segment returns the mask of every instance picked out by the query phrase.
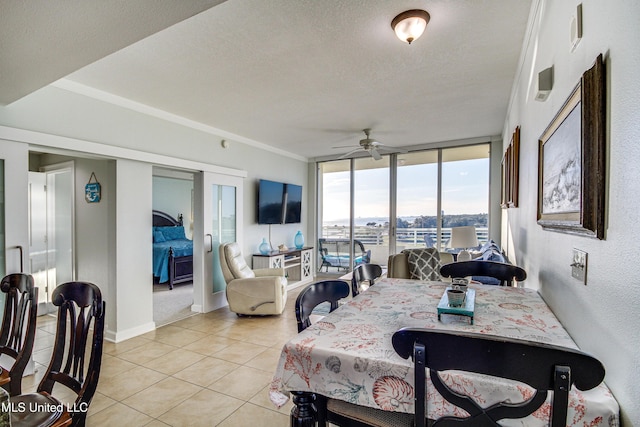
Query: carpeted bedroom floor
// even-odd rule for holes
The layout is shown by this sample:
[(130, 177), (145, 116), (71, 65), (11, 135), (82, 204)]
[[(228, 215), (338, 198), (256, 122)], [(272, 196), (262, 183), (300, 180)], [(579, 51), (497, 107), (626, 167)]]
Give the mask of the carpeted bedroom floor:
[(182, 283), (174, 285), (174, 290), (169, 290), (168, 284), (153, 284), (153, 319), (158, 327), (181, 320), (196, 314), (190, 310), (193, 303), (193, 283)]

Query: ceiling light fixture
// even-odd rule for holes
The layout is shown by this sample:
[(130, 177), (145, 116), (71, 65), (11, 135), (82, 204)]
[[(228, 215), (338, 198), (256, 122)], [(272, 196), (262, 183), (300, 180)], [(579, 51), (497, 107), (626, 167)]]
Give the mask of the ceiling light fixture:
[(410, 44), (422, 35), (430, 18), (429, 13), (423, 10), (415, 9), (403, 12), (396, 16), (391, 22), (391, 26), (399, 39), (409, 44)]

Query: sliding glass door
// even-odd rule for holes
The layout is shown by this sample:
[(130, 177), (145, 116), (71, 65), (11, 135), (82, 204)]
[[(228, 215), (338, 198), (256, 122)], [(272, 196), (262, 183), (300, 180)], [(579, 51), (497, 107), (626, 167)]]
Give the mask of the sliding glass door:
[(442, 236), (442, 240), (447, 249), (453, 249), (449, 243), (452, 227), (475, 226), (478, 243), (486, 242), (488, 235), (489, 181), (489, 144), (467, 147), (461, 147), (442, 149)]
[(397, 225), (396, 234), (396, 253), (408, 248), (425, 247), (436, 247), (439, 241), (438, 237), (440, 230), (438, 192), (439, 185), (438, 150), (429, 150), (398, 155), (397, 164), (396, 221)]
[(361, 158), (354, 160), (354, 239), (363, 244), (365, 256), (363, 256), (358, 243), (354, 245), (361, 259), (356, 258), (355, 264), (362, 262), (371, 262), (379, 264), (385, 264), (388, 257), (389, 247), (390, 214), (389, 209), (389, 185), (390, 171), (389, 167), (390, 157), (385, 155), (379, 161), (369, 157)]
[(194, 184), (194, 260), (193, 264), (194, 284), (194, 302), (193, 311), (206, 312), (219, 308), (227, 304), (224, 292), (226, 286), (219, 262), (219, 244), (236, 241), (242, 242), (242, 228), (237, 225), (242, 223), (243, 213), (243, 177), (207, 172), (201, 172), (195, 175)]
[[(361, 242), (371, 255), (371, 262), (385, 265), (389, 254), (397, 253), (407, 248), (430, 247), (446, 250), (450, 247), (451, 227), (467, 225), (475, 226), (480, 244), (488, 238), (490, 144), (475, 145), (410, 152), (406, 154), (388, 155), (377, 161), (367, 157), (350, 160), (327, 161), (318, 164), (318, 187), (319, 237), (325, 239), (347, 239)], [(324, 262), (325, 271), (340, 273), (340, 269), (333, 269)], [(323, 265), (322, 253), (318, 265)]]
[[(331, 241), (347, 241), (351, 239), (352, 233), (351, 196), (351, 185), (352, 181), (351, 166), (351, 160), (338, 160), (336, 161), (320, 163), (318, 167), (318, 216), (320, 225), (318, 246), (319, 256), (317, 263), (319, 270), (327, 272), (336, 272), (342, 270), (343, 261), (336, 258), (330, 258), (333, 256), (332, 249), (324, 242)], [(343, 254), (346, 258), (344, 265), (350, 265), (352, 254), (348, 252)], [(337, 243), (335, 247), (337, 252)]]
[(319, 166), (319, 174), (320, 180), (319, 182), (321, 201), (320, 205), (322, 222), (322, 237), (343, 238), (349, 238), (349, 231), (351, 219), (351, 204), (350, 200), (351, 186), (351, 160), (339, 160), (337, 161), (321, 163)]

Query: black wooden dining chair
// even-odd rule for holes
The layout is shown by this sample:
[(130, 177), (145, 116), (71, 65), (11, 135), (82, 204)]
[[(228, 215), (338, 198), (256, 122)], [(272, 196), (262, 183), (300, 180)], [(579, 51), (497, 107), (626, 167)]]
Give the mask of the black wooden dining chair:
[[(469, 417), (446, 416), (434, 421), (432, 426), (470, 425), (499, 426), (498, 421), (504, 419), (522, 419), (535, 412), (545, 401), (549, 391), (553, 391), (551, 414), (551, 427), (566, 427), (569, 392), (572, 385), (583, 391), (594, 388), (604, 380), (605, 369), (598, 360), (587, 354), (577, 350), (545, 344), (473, 333), (406, 328), (398, 331), (391, 337), (395, 351), (404, 359), (412, 357), (414, 361), (415, 427), (423, 427), (427, 424), (426, 375), (427, 369), (435, 389), (449, 402), (467, 412)], [(527, 384), (535, 390), (532, 397), (522, 403), (502, 402), (487, 408), (480, 407), (474, 399), (450, 388), (440, 379), (439, 372), (447, 370), (466, 371), (513, 380)]]
[(339, 300), (348, 297), (350, 292), (348, 284), (342, 280), (326, 280), (310, 284), (306, 288), (301, 291), (296, 300), (295, 307), (296, 319), (299, 333), (311, 325), (310, 316), (315, 308), (319, 305), (326, 302), (330, 304), (329, 312), (334, 311), (338, 306)]
[(514, 280), (518, 281), (524, 281), (527, 276), (526, 271), (520, 267), (511, 264), (493, 261), (481, 261), (471, 260), (449, 263), (441, 266), (440, 273), (442, 277), (457, 277), (478, 276), (491, 277), (500, 280), (500, 286), (512, 286)]
[[(312, 395), (317, 416), (318, 427), (325, 427), (328, 420), (334, 425), (354, 427), (378, 426), (383, 427), (392, 427), (411, 426), (407, 422), (399, 423), (395, 413), (362, 407), (335, 399), (331, 399), (321, 395)], [(296, 316), (298, 323), (298, 332), (301, 332), (311, 325), (309, 318), (314, 308), (323, 303), (330, 303), (329, 313), (338, 308), (340, 299), (348, 297), (350, 293), (349, 285), (345, 281), (339, 280), (327, 280), (308, 285), (299, 295), (296, 301)], [(295, 403), (300, 399), (309, 399), (311, 393), (303, 392), (292, 392)], [(378, 418), (385, 421), (383, 424), (374, 424), (359, 420), (364, 411), (365, 414), (363, 420)], [(408, 421), (414, 418), (408, 418), (406, 414), (399, 414)]]
[(13, 359), (12, 367), (2, 368), (0, 375), (0, 385), (12, 396), (21, 394), (22, 379), (26, 367), (31, 357), (36, 333), (37, 301), (38, 290), (35, 286), (33, 277), (28, 274), (16, 273), (5, 276), (0, 283), (0, 291), (5, 294), (5, 303), (0, 336), (0, 356), (5, 355)]
[(351, 283), (352, 291), (352, 296), (354, 297), (358, 295), (361, 287), (364, 282), (368, 282), (369, 287), (370, 286), (374, 285), (375, 280), (381, 277), (382, 273), (382, 269), (380, 265), (368, 263), (366, 264), (360, 264), (353, 270), (352, 275)]
[[(102, 299), (100, 290), (96, 285), (86, 282), (67, 282), (56, 287), (52, 296), (52, 303), (58, 307), (56, 335), (51, 360), (37, 389), (37, 393), (23, 394), (11, 398), (12, 407), (27, 408), (23, 411), (12, 412), (11, 423), (13, 427), (26, 426), (84, 426), (88, 409), (97, 387), (102, 357), (105, 305)], [(70, 405), (63, 404), (51, 394), (55, 385), (67, 387), (78, 396)], [(43, 408), (32, 412), (32, 409)]]

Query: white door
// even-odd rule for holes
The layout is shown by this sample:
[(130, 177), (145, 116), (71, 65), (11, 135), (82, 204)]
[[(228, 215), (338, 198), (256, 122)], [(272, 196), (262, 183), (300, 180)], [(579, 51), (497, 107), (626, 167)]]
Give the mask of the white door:
[(198, 173), (194, 182), (194, 204), (195, 208), (194, 217), (194, 310), (204, 312), (211, 311), (226, 305), (225, 291), (226, 287), (220, 268), (218, 247), (222, 243), (234, 241), (242, 242), (243, 194), (243, 179), (239, 177), (207, 172)]
[(52, 292), (58, 284), (71, 281), (75, 279), (74, 232), (74, 199), (73, 188), (74, 174), (72, 162), (44, 167), (45, 172), (29, 172), (29, 268), (38, 289), (38, 315), (54, 311), (54, 307), (50, 304)]
[(47, 264), (49, 275), (48, 283), (50, 294), (57, 285), (75, 280), (74, 231), (74, 171), (73, 162), (68, 162), (63, 164), (44, 167), (46, 177), (47, 193), (47, 225), (46, 230), (48, 255)]
[(39, 315), (48, 312), (47, 302), (49, 301), (48, 295), (47, 238), (47, 223), (46, 174), (38, 172), (29, 172), (29, 269), (34, 278), (35, 285), (38, 289), (38, 297)]

